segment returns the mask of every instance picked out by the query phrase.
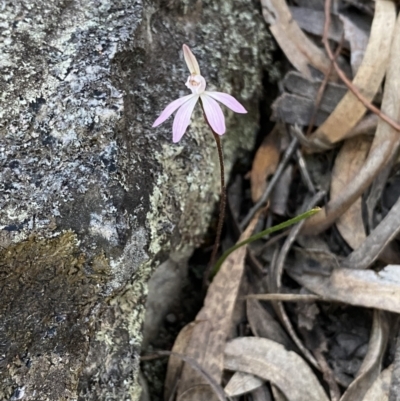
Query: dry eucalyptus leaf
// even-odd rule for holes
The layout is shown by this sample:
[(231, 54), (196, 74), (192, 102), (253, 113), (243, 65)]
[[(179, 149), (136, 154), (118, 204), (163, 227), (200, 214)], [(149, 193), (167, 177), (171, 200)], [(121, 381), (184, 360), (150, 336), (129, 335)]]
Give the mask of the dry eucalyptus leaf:
[(312, 66), (326, 75), (330, 72), (330, 64), (329, 60), (323, 51), (314, 44), (302, 31), (292, 17), (289, 8), (284, 0), (261, 0), (262, 10), (265, 21), (269, 24), (271, 32), (288, 59), (294, 66), (298, 70), (307, 77), (311, 78), (311, 73), (310, 66)]
[(271, 389), (273, 394), (274, 400), (275, 401), (287, 401), (287, 399), (280, 389), (279, 388), (273, 385), (271, 385)]
[[(296, 124), (305, 126), (309, 124), (311, 116), (313, 115), (315, 107), (315, 101), (296, 94), (290, 94), (285, 92), (275, 100), (271, 107), (273, 112), (271, 119), (274, 121), (283, 121), (289, 124)], [(314, 125), (319, 126), (327, 119), (330, 113), (320, 108), (318, 108), (315, 118)], [(314, 145), (314, 141), (310, 144)]]
[(387, 369), (383, 370), (376, 380), (373, 383), (365, 395), (362, 401), (389, 401), (389, 394), (390, 386), (392, 375), (393, 365), (390, 365)]
[[(316, 36), (323, 37), (325, 15), (323, 10), (314, 10), (309, 8), (303, 7), (290, 7), (290, 11), (293, 17), (298, 24), (301, 29)], [(343, 31), (343, 24), (340, 20), (337, 15), (331, 13), (331, 23), (329, 28), (328, 35), (329, 39), (333, 40), (339, 43), (342, 39)], [(349, 44), (347, 41), (343, 44), (345, 48), (349, 49)]]
[(289, 337), (281, 326), (261, 304), (257, 299), (247, 299), (247, 316), (252, 332), (256, 336), (266, 338), (283, 345), (287, 350), (294, 350), (294, 345)]
[(345, 15), (344, 13), (340, 13), (339, 16), (340, 20), (343, 22), (344, 36), (346, 40), (350, 43), (351, 57), (351, 64), (354, 75), (356, 73), (364, 58), (365, 52), (369, 40), (369, 33), (366, 29), (362, 29), (361, 24), (354, 21), (357, 17), (353, 13), (349, 15)]
[(368, 270), (359, 270), (343, 268), (337, 268), (333, 270), (330, 276), (307, 273), (303, 268), (298, 265), (296, 266), (287, 266), (287, 273), (299, 283), (310, 291), (332, 301), (336, 301), (364, 307), (380, 309), (398, 313), (400, 313), (400, 265), (389, 265), (379, 272)]
[(293, 172), (293, 165), (288, 165), (282, 174), (280, 178), (276, 184), (271, 195), (270, 200), (270, 208), (271, 212), (277, 215), (284, 216), (286, 215), (287, 207), (290, 191), (290, 187), (292, 182)]
[[(332, 174), (330, 193), (331, 199), (335, 199), (354, 178), (359, 172), (366, 159), (372, 141), (368, 137), (362, 136), (346, 140), (336, 158)], [(360, 196), (353, 204), (337, 221), (336, 224), (338, 230), (346, 242), (354, 249), (358, 248), (362, 244), (366, 237), (362, 214), (362, 201)]]
[(274, 174), (279, 163), (280, 155), (280, 138), (282, 125), (276, 124), (272, 131), (265, 138), (261, 145), (258, 149), (254, 158), (250, 175), (252, 200), (255, 204), (260, 199), (266, 188), (267, 184), (267, 178)]
[[(169, 401), (175, 388), (176, 388), (177, 382), (180, 376), (183, 365), (183, 361), (179, 358), (173, 355), (169, 357), (166, 377), (164, 385), (164, 400)], [(188, 345), (193, 331), (194, 323), (192, 322), (183, 327), (176, 338), (173, 346), (172, 351), (177, 354), (185, 354)]]
[(328, 398), (318, 380), (311, 369), (299, 355), (291, 351), (287, 351), (283, 346), (273, 341), (264, 338), (248, 337), (241, 337), (233, 340), (227, 343), (225, 350), (225, 359), (224, 363), (225, 369), (233, 371), (241, 371), (255, 375), (277, 386), (284, 394), (288, 401), (328, 401)]
[[(287, 92), (309, 99), (315, 104), (315, 99), (317, 98), (322, 82), (321, 80), (311, 79), (304, 77), (301, 73), (294, 71), (290, 71), (285, 76), (283, 80), (283, 86)], [(326, 86), (319, 105), (319, 109), (329, 113), (331, 113), (339, 102), (347, 92), (347, 87), (343, 84), (331, 82), (328, 82)]]
[[(396, 7), (394, 2), (385, 0), (377, 0), (375, 3), (375, 14), (371, 28), (371, 32), (367, 48), (362, 62), (353, 81), (353, 83), (368, 100), (372, 101), (379, 89), (385, 74), (389, 58), (396, 17)], [(366, 112), (366, 108), (355, 96), (350, 90), (338, 105), (334, 111), (312, 136), (312, 140), (330, 144), (340, 141), (361, 119)]]
[(266, 385), (264, 385), (251, 392), (252, 401), (278, 401), (277, 399), (273, 400), (272, 397), (271, 393), (269, 389)]
[(389, 326), (387, 316), (383, 311), (374, 310), (373, 326), (371, 332), (367, 355), (366, 356), (360, 368), (354, 381), (350, 385), (342, 397), (340, 401), (363, 401), (365, 395), (374, 381), (378, 378), (381, 368), (382, 360), (386, 349), (389, 332)]
[(248, 393), (262, 386), (264, 381), (257, 377), (253, 375), (247, 373), (241, 372), (235, 372), (224, 389), (226, 394), (230, 397), (239, 396), (243, 394)]
[(355, 250), (343, 261), (342, 266), (358, 269), (366, 269), (378, 258), (381, 253), (390, 242), (392, 240), (397, 236), (400, 231), (400, 197), (390, 211), (381, 222), (371, 233), (361, 245)]
[[(372, 182), (378, 174), (392, 158), (397, 151), (400, 141), (400, 137), (397, 131), (382, 120), (379, 120), (377, 130), (367, 159), (360, 172), (342, 192), (340, 196), (330, 201), (319, 213), (307, 220), (303, 227), (302, 234), (309, 233), (315, 235), (328, 228), (339, 217), (344, 213)], [(396, 24), (391, 48), (389, 64), (385, 81), (385, 87), (382, 104), (382, 111), (396, 121), (400, 120), (400, 81), (398, 71), (398, 67), (400, 63), (400, 18), (398, 18)], [(394, 2), (381, 0), (376, 3), (377, 11), (382, 7), (394, 7)], [(391, 21), (391, 13), (385, 13), (389, 20), (384, 24), (390, 27)], [(335, 123), (342, 126), (347, 120), (339, 120)], [(375, 54), (380, 54), (380, 51)]]
[[(235, 306), (244, 268), (246, 252), (246, 245), (230, 254), (209, 286), (203, 307), (197, 315), (190, 339), (186, 348), (186, 354), (196, 360), (201, 367), (217, 382), (221, 382), (223, 367), (223, 356), (226, 339), (230, 332)], [(178, 390), (178, 397), (180, 401), (188, 400), (205, 401), (212, 401), (216, 399), (203, 377), (188, 364), (184, 364)], [(242, 242), (250, 236), (258, 220), (258, 213), (237, 241)]]

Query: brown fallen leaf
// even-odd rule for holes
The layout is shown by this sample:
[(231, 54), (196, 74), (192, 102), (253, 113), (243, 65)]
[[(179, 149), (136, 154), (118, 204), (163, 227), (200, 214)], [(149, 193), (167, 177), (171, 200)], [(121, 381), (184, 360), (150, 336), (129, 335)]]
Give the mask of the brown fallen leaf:
[[(369, 101), (372, 101), (379, 89), (385, 74), (389, 58), (396, 17), (396, 10), (395, 3), (387, 0), (377, 0), (375, 4), (375, 14), (371, 28), (371, 32), (367, 48), (362, 62), (353, 81), (353, 83)], [(350, 90), (348, 92), (325, 122), (317, 130), (310, 138), (309, 140), (323, 142), (329, 144), (335, 143), (341, 140), (361, 119), (366, 112), (366, 108), (355, 96)]]
[(392, 240), (397, 236), (400, 231), (400, 197), (393, 207), (381, 222), (371, 233), (362, 244), (347, 257), (342, 263), (342, 267), (347, 267), (357, 269), (366, 269), (375, 261), (390, 242)]
[(226, 344), (224, 364), (225, 369), (233, 371), (240, 371), (252, 374), (270, 382), (279, 388), (284, 394), (288, 401), (328, 401), (328, 398), (318, 380), (311, 369), (299, 355), (291, 351), (287, 351), (283, 346), (273, 341), (264, 338), (248, 337), (243, 337), (232, 340)]
[[(324, 10), (314, 10), (309, 8), (303, 7), (299, 7), (291, 6), (290, 11), (293, 17), (296, 21), (301, 29), (316, 36), (322, 37), (324, 28)], [(343, 24), (340, 20), (337, 15), (333, 14), (331, 15), (332, 20), (329, 29), (328, 35), (329, 39), (333, 40), (338, 43), (342, 40), (343, 32)], [(350, 48), (349, 42), (345, 42), (344, 47), (348, 49)]]
[(271, 195), (270, 202), (270, 211), (277, 215), (283, 216), (287, 215), (287, 206), (289, 198), (291, 185), (293, 176), (293, 165), (288, 165), (282, 174), (275, 187)]
[(287, 334), (280, 325), (260, 303), (257, 299), (247, 299), (247, 316), (253, 335), (260, 337), (267, 338), (283, 345), (286, 349), (291, 350), (295, 349), (294, 345)]
[(287, 399), (280, 389), (279, 388), (273, 385), (271, 385), (271, 389), (273, 394), (274, 400), (275, 401), (287, 401)]
[(365, 395), (362, 401), (389, 401), (389, 392), (392, 375), (393, 366), (391, 364), (387, 369), (383, 370), (376, 380), (374, 381), (369, 389)]
[[(302, 229), (302, 234), (311, 234), (315, 235), (331, 226), (354, 202), (372, 182), (377, 175), (392, 158), (397, 151), (400, 141), (400, 137), (397, 131), (383, 120), (379, 120), (377, 130), (368, 157), (365, 163), (358, 174), (338, 197), (332, 200), (316, 215), (307, 220)], [(396, 24), (390, 55), (390, 59), (385, 82), (385, 87), (382, 104), (382, 111), (395, 120), (400, 120), (400, 81), (398, 71), (398, 66), (400, 62), (400, 18), (398, 18)], [(381, 4), (383, 3), (389, 7), (394, 6), (394, 3), (383, 0), (376, 2), (377, 12), (379, 7), (386, 7)], [(345, 120), (336, 122), (337, 125), (345, 124)], [(384, 14), (390, 20), (391, 12)], [(390, 21), (388, 23), (390, 27)]]
[(253, 375), (247, 373), (241, 372), (236, 372), (231, 378), (227, 384), (224, 389), (226, 394), (230, 397), (239, 396), (250, 392), (262, 386), (264, 381), (257, 377)]
[[(253, 401), (273, 401), (271, 393), (269, 389), (265, 384), (257, 389), (251, 392), (251, 396)], [(275, 399), (274, 401), (279, 401)]]
[[(179, 358), (173, 355), (169, 356), (166, 378), (164, 384), (164, 400), (169, 401), (177, 387), (177, 385), (182, 369), (184, 362)], [(173, 353), (180, 354), (185, 354), (188, 345), (191, 337), (194, 326), (194, 322), (191, 322), (182, 328), (175, 340), (172, 350)]]
[(288, 59), (294, 66), (298, 70), (307, 77), (311, 78), (311, 74), (310, 65), (323, 73), (325, 75), (329, 75), (330, 68), (330, 64), (329, 60), (323, 51), (314, 44), (303, 32), (292, 17), (289, 8), (284, 0), (261, 0), (262, 12), (265, 20), (270, 27), (270, 30)]
[(286, 270), (289, 275), (300, 284), (312, 292), (332, 301), (347, 303), (352, 305), (385, 310), (397, 313), (400, 313), (400, 265), (389, 265), (378, 272), (367, 270), (359, 270), (343, 268), (337, 268), (333, 270), (330, 276), (324, 276), (313, 273), (312, 274), (305, 272), (301, 266), (299, 264), (291, 266), (288, 265)]
[(267, 184), (267, 178), (274, 174), (279, 163), (280, 155), (280, 138), (282, 126), (280, 124), (276, 124), (273, 129), (265, 138), (261, 145), (258, 149), (254, 158), (250, 174), (251, 188), (251, 194), (253, 202), (255, 203), (260, 199), (266, 188)]
[(351, 57), (351, 64), (354, 75), (356, 73), (364, 58), (365, 52), (368, 42), (370, 31), (369, 33), (367, 29), (363, 29), (363, 26), (359, 23), (362, 21), (356, 21), (356, 15), (352, 14), (349, 15), (341, 12), (338, 16), (343, 24), (344, 34), (344, 38), (350, 43)]
[(370, 337), (367, 354), (360, 368), (354, 381), (352, 382), (343, 395), (340, 401), (362, 401), (364, 397), (371, 385), (371, 383), (377, 379), (381, 370), (382, 361), (387, 345), (389, 333), (389, 324), (388, 319), (385, 313), (381, 311), (375, 310), (374, 313), (373, 324)]
[[(332, 174), (330, 193), (331, 199), (335, 199), (354, 178), (359, 172), (366, 159), (372, 141), (368, 137), (362, 136), (346, 140), (336, 158)], [(346, 242), (354, 249), (358, 248), (362, 243), (366, 237), (362, 214), (362, 201), (359, 197), (348, 210), (337, 220), (336, 225), (339, 232)]]
[[(210, 285), (202, 308), (196, 317), (192, 333), (186, 348), (186, 354), (196, 360), (199, 365), (217, 382), (221, 381), (223, 366), (223, 356), (226, 339), (230, 332), (233, 315), (244, 268), (246, 252), (246, 245), (229, 255)], [(209, 401), (215, 400), (215, 395), (209, 386), (199, 374), (190, 365), (184, 364), (178, 388), (178, 399), (182, 401), (186, 400)], [(258, 220), (258, 213), (241, 236), (238, 243), (249, 238)]]

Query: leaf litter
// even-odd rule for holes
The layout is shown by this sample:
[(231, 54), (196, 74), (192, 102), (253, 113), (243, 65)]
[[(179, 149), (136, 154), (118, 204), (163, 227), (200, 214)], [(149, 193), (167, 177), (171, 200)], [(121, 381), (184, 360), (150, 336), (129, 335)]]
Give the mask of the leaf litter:
[[(322, 211), (279, 235), (272, 233), (236, 250), (228, 256), (207, 290), (203, 307), (192, 322), (183, 328), (174, 343), (168, 365), (164, 400), (214, 401), (223, 397), (239, 400), (334, 401), (373, 401), (395, 400), (400, 380), (400, 350), (397, 315), (400, 311), (400, 160), (398, 156), (400, 119), (400, 21), (394, 1), (323, 0), (260, 0), (264, 19), (287, 61), (282, 67), (283, 76), (279, 84), (280, 92), (267, 112), (275, 126), (270, 124), (260, 132), (260, 145), (254, 156), (248, 185), (239, 171), (227, 195), (236, 229), (226, 233), (223, 250), (250, 237), (253, 230), (257, 233), (291, 218), (317, 204)], [(244, 230), (239, 239), (234, 230)]]

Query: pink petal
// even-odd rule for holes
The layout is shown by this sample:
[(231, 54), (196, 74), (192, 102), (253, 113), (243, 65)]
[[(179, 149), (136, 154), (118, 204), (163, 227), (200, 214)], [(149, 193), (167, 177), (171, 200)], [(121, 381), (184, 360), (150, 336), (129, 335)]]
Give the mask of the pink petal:
[(192, 98), (182, 105), (179, 109), (175, 116), (173, 124), (173, 142), (175, 143), (179, 141), (185, 133), (187, 128), (190, 123), (191, 116), (194, 108), (198, 100), (199, 96), (197, 95), (190, 95)]
[(183, 47), (184, 58), (188, 68), (191, 74), (201, 75), (200, 74), (200, 69), (196, 58), (193, 54), (188, 46), (184, 44)]
[(233, 111), (237, 113), (247, 113), (246, 109), (232, 96), (228, 94), (220, 92), (207, 92), (207, 96), (208, 95), (217, 100), (229, 108)]
[(204, 110), (207, 120), (214, 132), (219, 135), (223, 135), (226, 129), (225, 126), (225, 119), (222, 111), (219, 105), (212, 97), (208, 96), (208, 92), (205, 92), (201, 95), (200, 95)]
[(191, 94), (177, 99), (171, 103), (166, 107), (158, 118), (157, 118), (152, 127), (156, 127), (162, 123), (168, 118), (181, 106), (191, 98), (196, 95)]

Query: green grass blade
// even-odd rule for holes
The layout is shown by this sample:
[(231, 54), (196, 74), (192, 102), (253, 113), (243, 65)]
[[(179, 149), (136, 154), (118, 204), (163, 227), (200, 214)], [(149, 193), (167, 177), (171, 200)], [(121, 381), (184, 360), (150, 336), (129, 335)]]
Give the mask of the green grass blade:
[(256, 234), (241, 242), (228, 249), (218, 260), (215, 265), (212, 272), (212, 277), (214, 277), (218, 272), (222, 264), (232, 252), (244, 245), (248, 244), (261, 238), (265, 236), (293, 225), (318, 213), (321, 209), (317, 207), (308, 211), (293, 218), (275, 226), (269, 228)]

